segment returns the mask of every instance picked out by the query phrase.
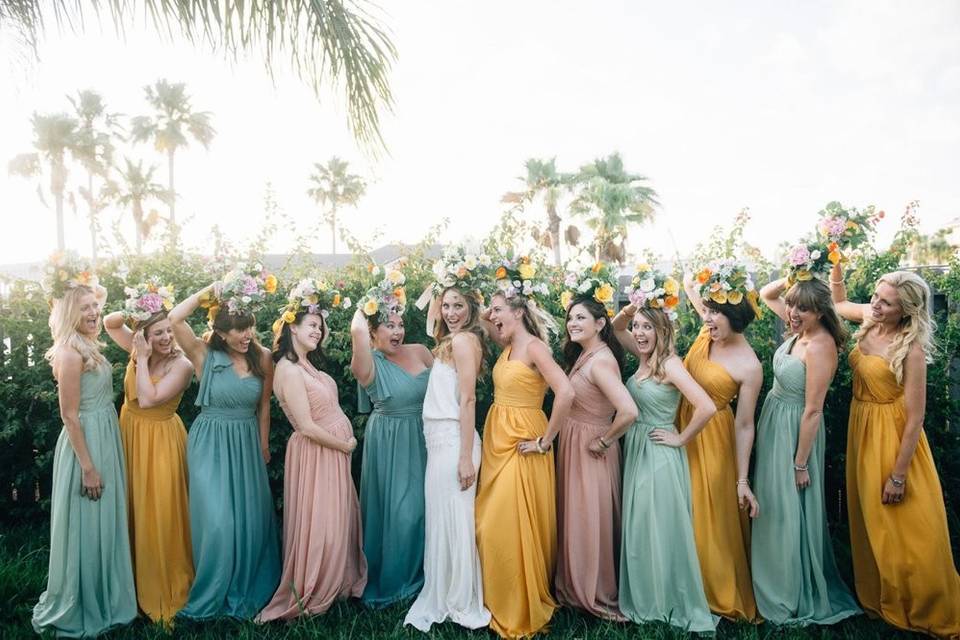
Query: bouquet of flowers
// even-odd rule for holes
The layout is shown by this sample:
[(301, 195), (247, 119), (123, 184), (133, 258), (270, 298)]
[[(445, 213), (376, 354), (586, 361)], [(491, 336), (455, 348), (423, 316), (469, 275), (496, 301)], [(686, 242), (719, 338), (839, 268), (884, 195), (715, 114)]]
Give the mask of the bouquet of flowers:
[(87, 286), (95, 290), (99, 287), (99, 281), (90, 264), (74, 253), (57, 252), (51, 256), (46, 266), (41, 285), (50, 300), (63, 298), (68, 290), (78, 286)]
[(561, 293), (560, 300), (561, 306), (567, 309), (575, 297), (582, 296), (590, 296), (605, 307), (609, 316), (614, 315), (615, 296), (618, 288), (618, 278), (616, 273), (610, 266), (601, 262), (597, 262), (580, 273), (568, 272), (565, 277), (564, 282), (566, 289)]
[(825, 208), (819, 212), (820, 219), (817, 225), (818, 232), (827, 242), (828, 257), (834, 265), (843, 259), (843, 252), (854, 250), (870, 241), (876, 225), (885, 215), (883, 211), (876, 212), (873, 204), (862, 211), (855, 208), (846, 209), (838, 202), (834, 201), (827, 204)]
[(528, 254), (514, 258), (509, 256), (501, 258), (495, 263), (497, 265), (494, 274), (495, 283), (498, 291), (502, 292), (508, 299), (517, 296), (531, 298), (538, 295), (543, 296), (549, 296), (549, 289), (546, 281), (538, 278), (538, 274), (542, 274), (545, 270), (538, 260)]
[(624, 290), (631, 303), (640, 308), (661, 309), (671, 321), (676, 321), (679, 298), (680, 284), (672, 277), (663, 273), (646, 263), (637, 265), (637, 270), (630, 283)]
[(343, 296), (339, 290), (331, 287), (327, 281), (321, 278), (310, 278), (300, 280), (290, 291), (287, 298), (287, 304), (280, 308), (281, 315), (273, 324), (273, 332), (277, 335), (282, 329), (284, 324), (292, 324), (296, 319), (296, 315), (301, 312), (321, 315), (324, 318), (328, 317), (330, 309), (336, 308), (349, 309), (352, 303), (349, 297)]
[(407, 300), (404, 286), (406, 278), (399, 269), (394, 268), (387, 271), (384, 278), (376, 285), (368, 289), (359, 302), (359, 306), (365, 316), (370, 317), (378, 314), (381, 321), (386, 321), (389, 316), (393, 314), (402, 315), (405, 311)]
[(731, 258), (713, 261), (697, 272), (696, 279), (700, 287), (700, 294), (702, 298), (711, 300), (718, 304), (728, 304), (737, 305), (746, 297), (759, 317), (760, 311), (758, 304), (758, 294), (747, 265)]
[(490, 285), (489, 271), (493, 262), (490, 256), (484, 253), (477, 255), (467, 252), (463, 246), (446, 248), (441, 258), (434, 263), (433, 268), (434, 280), (432, 284), (432, 290), (435, 295), (440, 295), (445, 288), (452, 287), (473, 293), (479, 302), (483, 302), (484, 294), (489, 293)]
[(788, 282), (791, 286), (794, 282), (811, 280), (815, 275), (827, 273), (830, 269), (839, 259), (835, 252), (830, 250), (829, 246), (824, 246), (815, 241), (800, 242), (791, 248), (787, 254)]
[(122, 313), (128, 321), (137, 322), (145, 321), (155, 314), (161, 311), (168, 311), (173, 308), (175, 302), (174, 289), (171, 285), (161, 285), (157, 278), (151, 278), (132, 287), (125, 287), (124, 292), (127, 296)]
[(266, 272), (260, 262), (250, 266), (239, 263), (214, 285), (213, 288), (200, 301), (200, 306), (208, 309), (208, 320), (212, 321), (221, 307), (225, 307), (231, 315), (247, 314), (253, 313), (261, 307), (267, 295), (275, 293), (278, 284), (275, 276)]

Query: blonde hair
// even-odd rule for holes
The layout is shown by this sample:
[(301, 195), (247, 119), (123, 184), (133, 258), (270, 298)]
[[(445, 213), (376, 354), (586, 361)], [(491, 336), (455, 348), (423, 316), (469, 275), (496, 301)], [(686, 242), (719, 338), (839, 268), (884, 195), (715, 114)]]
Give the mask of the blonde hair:
[[(487, 352), (486, 341), (487, 335), (480, 323), (480, 302), (473, 292), (469, 292), (455, 287), (446, 287), (440, 295), (441, 302), (448, 291), (453, 291), (461, 295), (465, 300), (468, 308), (469, 319), (459, 331), (473, 333), (478, 339), (481, 350), (481, 370), (485, 369)], [(449, 363), (452, 359), (452, 343), (454, 334), (449, 329), (444, 319), (441, 317), (436, 319), (434, 327), (433, 336), (437, 343), (433, 351), (434, 356), (445, 363)]]
[[(932, 298), (929, 286), (918, 274), (905, 271), (896, 271), (882, 275), (876, 284), (885, 283), (897, 289), (902, 316), (897, 332), (887, 350), (890, 371), (895, 375), (898, 385), (903, 383), (903, 363), (914, 343), (918, 343), (923, 350), (929, 363), (933, 349), (933, 334), (937, 326), (931, 316)], [(859, 340), (869, 332), (877, 323), (867, 314), (860, 328), (854, 335), (854, 339)]]
[(493, 296), (501, 296), (505, 301), (508, 307), (522, 312), (521, 318), (523, 325), (528, 333), (538, 338), (545, 343), (549, 345), (550, 332), (557, 333), (557, 326), (556, 321), (532, 300), (522, 295), (516, 295), (508, 297), (502, 292), (498, 292)]
[(69, 348), (78, 352), (82, 359), (82, 371), (92, 371), (107, 362), (100, 350), (105, 344), (96, 339), (86, 336), (79, 331), (82, 316), (80, 300), (87, 295), (95, 295), (94, 289), (81, 285), (68, 289), (62, 298), (53, 300), (50, 316), (48, 322), (53, 340), (53, 344), (44, 355), (52, 367), (54, 359), (62, 349)]
[(657, 340), (654, 349), (649, 358), (651, 377), (658, 381), (662, 381), (665, 375), (664, 364), (675, 351), (675, 334), (673, 323), (662, 309), (652, 309), (645, 307), (639, 310), (638, 314), (650, 321), (654, 328)]

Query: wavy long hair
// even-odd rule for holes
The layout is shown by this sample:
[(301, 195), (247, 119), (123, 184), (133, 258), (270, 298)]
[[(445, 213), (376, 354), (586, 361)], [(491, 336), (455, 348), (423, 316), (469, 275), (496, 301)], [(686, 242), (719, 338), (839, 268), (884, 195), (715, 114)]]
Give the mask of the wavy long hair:
[(92, 371), (107, 362), (101, 351), (105, 344), (80, 332), (79, 328), (82, 318), (80, 300), (87, 295), (96, 295), (91, 287), (80, 285), (68, 289), (62, 298), (54, 299), (48, 323), (53, 339), (53, 345), (45, 352), (45, 358), (52, 366), (56, 355), (64, 348), (71, 348), (78, 352), (82, 359), (82, 371)]
[(507, 306), (513, 310), (520, 310), (522, 313), (521, 318), (523, 325), (527, 332), (549, 345), (549, 331), (548, 326), (551, 320), (547, 314), (541, 309), (537, 305), (533, 300), (521, 295), (517, 295), (508, 297), (500, 291), (492, 297), (499, 297), (503, 298)]
[[(224, 339), (217, 332), (227, 333), (231, 330), (242, 330), (255, 326), (255, 316), (251, 313), (230, 314), (226, 307), (221, 307), (214, 318), (212, 329), (205, 335), (205, 339), (210, 349), (228, 353), (229, 347)], [(252, 374), (262, 379), (265, 375), (261, 359), (261, 344), (254, 330), (250, 346), (244, 355), (245, 359)]]
[[(651, 376), (658, 381), (662, 381), (665, 375), (664, 364), (669, 357), (675, 353), (675, 333), (674, 326), (667, 314), (661, 309), (653, 309), (645, 307), (638, 310), (637, 315), (647, 319), (654, 327), (656, 338), (656, 344), (649, 360), (651, 371)], [(636, 316), (632, 322), (637, 322)]]
[[(785, 304), (803, 311), (815, 313), (820, 315), (820, 323), (830, 334), (839, 350), (843, 349), (849, 336), (838, 315), (834, 306), (828, 286), (819, 279), (814, 279), (796, 282), (787, 292), (784, 298)], [(787, 332), (791, 331), (788, 325)]]
[[(135, 321), (133, 325), (134, 332), (140, 331), (145, 339), (148, 339), (148, 333), (150, 328), (157, 323), (168, 318), (167, 310), (162, 310), (153, 314), (148, 318), (142, 321)], [(175, 359), (181, 355), (181, 349), (174, 338), (172, 349), (166, 358)], [(131, 350), (131, 359), (134, 355)]]
[(569, 373), (584, 350), (581, 345), (572, 340), (566, 327), (566, 322), (569, 322), (571, 310), (578, 305), (582, 305), (594, 320), (603, 320), (604, 324), (599, 333), (600, 340), (610, 349), (617, 361), (619, 369), (623, 369), (625, 356), (623, 347), (616, 338), (605, 306), (598, 302), (591, 296), (577, 296), (571, 302), (566, 311), (565, 320), (565, 338), (563, 346), (564, 369)]
[[(914, 343), (919, 343), (929, 363), (934, 349), (933, 336), (937, 326), (932, 318), (932, 297), (928, 284), (917, 274), (905, 271), (895, 271), (882, 275), (877, 283), (885, 283), (897, 289), (902, 317), (898, 326), (897, 332), (888, 348), (887, 355), (891, 372), (895, 375), (898, 384), (902, 384), (904, 361)], [(853, 337), (858, 341), (870, 331), (877, 323), (869, 316), (865, 316), (862, 325)]]
[[(456, 287), (446, 287), (440, 295), (441, 303), (448, 291), (455, 291), (465, 299), (470, 317), (460, 330), (462, 332), (469, 332), (475, 335), (479, 341), (481, 352), (481, 372), (485, 367), (488, 354), (488, 349), (486, 343), (487, 336), (486, 332), (480, 323), (480, 311), (479, 302), (473, 293)], [(434, 356), (444, 362), (449, 362), (452, 358), (452, 339), (453, 335), (442, 316), (434, 322), (434, 338), (437, 343), (433, 350)]]
[[(275, 336), (272, 348), (272, 361), (277, 364), (281, 359), (286, 359), (293, 363), (299, 362), (300, 357), (294, 348), (291, 328), (292, 324), (284, 322), (280, 333)], [(322, 348), (323, 343), (329, 331), (329, 327), (325, 318), (320, 314), (315, 314), (321, 319), (322, 336), (315, 349), (306, 353), (306, 360), (318, 370), (322, 367), (324, 358)], [(299, 325), (309, 313), (302, 309), (296, 313), (293, 324)]]

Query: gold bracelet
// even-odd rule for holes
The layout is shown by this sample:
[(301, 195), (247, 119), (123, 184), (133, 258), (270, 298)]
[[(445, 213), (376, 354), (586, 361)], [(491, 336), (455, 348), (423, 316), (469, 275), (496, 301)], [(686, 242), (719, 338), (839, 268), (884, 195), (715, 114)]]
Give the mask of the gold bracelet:
[(843, 285), (844, 283), (843, 279), (839, 280), (833, 280), (831, 277), (828, 282), (832, 285)]
[(738, 486), (742, 485), (749, 486), (749, 480), (747, 479), (738, 479), (736, 482), (737, 486)]

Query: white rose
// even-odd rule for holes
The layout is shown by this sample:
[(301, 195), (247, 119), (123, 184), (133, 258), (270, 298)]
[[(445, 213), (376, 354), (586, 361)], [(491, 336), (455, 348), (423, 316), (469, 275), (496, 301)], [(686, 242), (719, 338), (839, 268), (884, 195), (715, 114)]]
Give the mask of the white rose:
[(346, 310), (350, 308), (352, 304), (352, 300), (348, 297), (344, 297), (341, 304), (342, 308)]
[(481, 254), (478, 259), (479, 264), (485, 267), (489, 267), (492, 263), (491, 257), (486, 254)]
[(641, 291), (645, 292), (652, 292), (656, 286), (654, 278), (645, 278), (639, 283), (639, 287)]
[(464, 259), (464, 265), (466, 269), (471, 270), (475, 269), (478, 263), (476, 258), (472, 255), (468, 254)]
[(249, 295), (245, 295), (241, 297), (242, 302), (247, 303), (251, 302), (251, 298)]
[(513, 286), (517, 288), (519, 288), (523, 285), (522, 284), (520, 280), (514, 280), (512, 283)]
[(592, 283), (589, 279), (584, 281), (578, 286), (577, 291), (580, 293), (586, 293), (592, 287)]
[(820, 258), (822, 254), (819, 250), (815, 250), (811, 252), (810, 257), (814, 261)]

